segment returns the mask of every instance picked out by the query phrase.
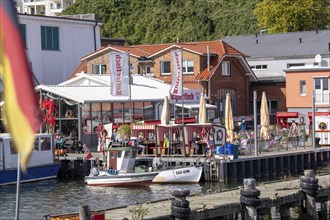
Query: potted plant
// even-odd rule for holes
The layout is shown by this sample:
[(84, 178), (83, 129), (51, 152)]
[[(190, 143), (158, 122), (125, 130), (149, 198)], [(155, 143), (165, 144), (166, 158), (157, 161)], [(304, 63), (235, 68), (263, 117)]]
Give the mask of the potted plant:
[(126, 141), (130, 139), (131, 133), (131, 126), (129, 125), (123, 124), (125, 125), (120, 126), (118, 129), (118, 134), (119, 134), (121, 139)]

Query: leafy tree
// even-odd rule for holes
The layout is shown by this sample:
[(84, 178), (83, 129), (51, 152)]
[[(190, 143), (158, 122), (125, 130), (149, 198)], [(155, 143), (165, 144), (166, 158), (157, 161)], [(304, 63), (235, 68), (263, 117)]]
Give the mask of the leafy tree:
[(297, 31), (306, 31), (316, 29), (322, 29), (329, 28), (329, 24), (330, 22), (329, 17), (330, 11), (329, 0), (263, 0), (257, 4), (254, 14), (258, 20), (260, 29), (269, 29), (270, 33), (286, 32)]
[[(77, 1), (61, 13), (65, 15), (94, 13), (98, 14), (103, 24), (101, 28), (101, 36), (115, 38), (125, 38), (132, 44), (169, 43), (174, 42), (178, 39), (181, 41), (195, 41), (216, 40), (223, 37), (231, 35), (237, 35), (254, 34), (259, 32), (258, 28), (280, 31), (308, 30), (325, 27), (328, 17), (326, 10), (328, 0), (227, 0), (75, 0)], [(275, 24), (284, 25), (289, 28), (277, 28)], [(317, 20), (317, 26), (314, 25)]]

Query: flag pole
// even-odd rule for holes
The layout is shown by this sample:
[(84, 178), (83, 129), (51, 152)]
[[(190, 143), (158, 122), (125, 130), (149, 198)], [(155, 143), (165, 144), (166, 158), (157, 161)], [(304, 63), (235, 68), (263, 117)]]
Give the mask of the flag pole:
[(15, 216), (15, 220), (19, 220), (19, 209), (20, 193), (20, 179), (21, 175), (20, 162), (20, 154), (18, 151), (17, 171), (17, 179), (16, 196), (16, 203)]
[(131, 77), (130, 61), (130, 50), (128, 50), (128, 65), (129, 71), (128, 69), (129, 73), (129, 94), (130, 110), (130, 118), (131, 124), (133, 123), (132, 108), (131, 90), (131, 84), (133, 80), (132, 75)]

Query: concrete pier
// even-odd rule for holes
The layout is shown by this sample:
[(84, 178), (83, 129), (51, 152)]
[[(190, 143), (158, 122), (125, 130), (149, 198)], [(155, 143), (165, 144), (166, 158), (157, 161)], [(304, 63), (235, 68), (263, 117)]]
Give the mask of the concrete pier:
[[(242, 215), (244, 213), (240, 201), (240, 189), (221, 192), (210, 192), (210, 194), (189, 196), (185, 199), (189, 201), (191, 212), (188, 220), (215, 219), (228, 219), (226, 217)], [(265, 214), (269, 214), (272, 207), (280, 207), (280, 212), (283, 216), (283, 219), (290, 218), (290, 207), (300, 206), (305, 197), (299, 186), (300, 179), (296, 179), (294, 180), (268, 183), (260, 183), (257, 187), (260, 191), (260, 205), (256, 206), (256, 211), (260, 217)], [(156, 202), (149, 202), (144, 204), (140, 204), (140, 209), (148, 210), (148, 214), (144, 216), (144, 220), (168, 219), (172, 217), (171, 212), (171, 201), (175, 198), (168, 198), (168, 199)], [(132, 213), (134, 213), (138, 206), (126, 206), (128, 207), (117, 208), (105, 211), (105, 220), (121, 220), (125, 218), (131, 219)], [(322, 207), (328, 199), (329, 201), (330, 187), (330, 175), (326, 175), (324, 176), (317, 176), (319, 185), (321, 186), (316, 197), (316, 202), (320, 202)]]

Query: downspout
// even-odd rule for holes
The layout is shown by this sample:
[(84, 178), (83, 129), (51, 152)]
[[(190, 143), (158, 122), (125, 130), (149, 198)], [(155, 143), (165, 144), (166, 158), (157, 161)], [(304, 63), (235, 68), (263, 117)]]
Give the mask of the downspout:
[(98, 21), (95, 20), (95, 24), (93, 28), (94, 36), (94, 51), (98, 50), (97, 49), (96, 42), (96, 28), (98, 24)]

